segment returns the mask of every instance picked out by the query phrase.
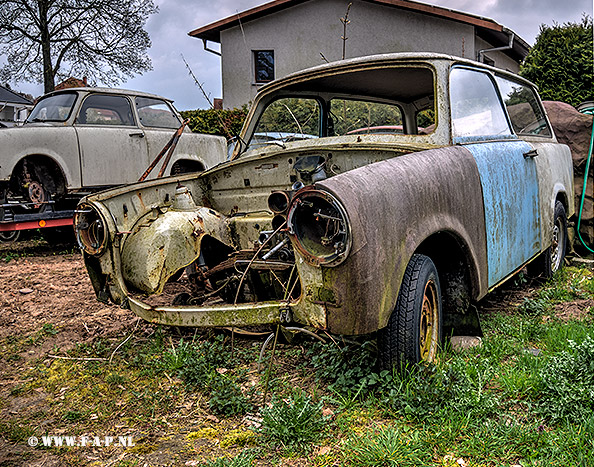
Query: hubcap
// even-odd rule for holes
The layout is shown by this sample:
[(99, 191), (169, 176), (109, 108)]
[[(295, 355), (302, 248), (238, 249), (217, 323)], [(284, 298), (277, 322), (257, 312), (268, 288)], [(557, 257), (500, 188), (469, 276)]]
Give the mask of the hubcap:
[(438, 300), (436, 283), (430, 279), (425, 286), (420, 321), (420, 355), (422, 360), (431, 361), (435, 358), (437, 348), (438, 324)]
[(564, 243), (564, 232), (562, 226), (562, 222), (560, 219), (556, 219), (553, 229), (553, 239), (551, 247), (551, 270), (554, 272), (560, 268), (562, 259), (562, 250)]

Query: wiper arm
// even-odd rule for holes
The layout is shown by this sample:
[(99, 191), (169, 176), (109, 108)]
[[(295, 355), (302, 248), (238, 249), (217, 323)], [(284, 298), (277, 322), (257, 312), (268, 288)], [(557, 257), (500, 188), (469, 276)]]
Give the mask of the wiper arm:
[(274, 141), (267, 142), (270, 144), (279, 146), (283, 149), (286, 149), (286, 145), (281, 141), (274, 140)]

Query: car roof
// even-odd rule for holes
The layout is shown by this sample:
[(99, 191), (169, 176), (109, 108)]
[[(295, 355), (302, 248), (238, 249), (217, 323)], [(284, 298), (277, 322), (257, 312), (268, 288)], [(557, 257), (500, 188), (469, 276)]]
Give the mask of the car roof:
[(453, 64), (458, 64), (481, 68), (498, 74), (510, 76), (517, 80), (527, 83), (535, 87), (534, 84), (514, 73), (465, 58), (445, 54), (426, 52), (419, 52), (413, 53), (407, 52), (405, 53), (392, 53), (371, 55), (336, 61), (316, 66), (295, 72), (264, 85), (260, 90), (258, 94), (265, 94), (271, 91), (289, 86), (294, 83), (305, 81), (336, 72), (346, 72), (350, 70), (358, 70), (368, 67), (395, 65), (402, 62), (412, 62), (425, 63), (429, 64), (436, 61), (447, 61)]
[(46, 94), (42, 97), (68, 92), (100, 93), (116, 95), (129, 95), (142, 97), (155, 98), (167, 101), (173, 103), (171, 99), (158, 95), (141, 91), (137, 91), (117, 88), (97, 87), (74, 87), (72, 88), (68, 88), (57, 90)]

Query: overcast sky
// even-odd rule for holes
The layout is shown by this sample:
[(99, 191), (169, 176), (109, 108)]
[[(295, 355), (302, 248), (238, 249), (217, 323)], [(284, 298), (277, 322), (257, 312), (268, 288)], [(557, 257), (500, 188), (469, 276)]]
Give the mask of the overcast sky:
[[(188, 32), (218, 20), (267, 2), (262, 0), (154, 0), (159, 7), (159, 13), (150, 17), (146, 27), (153, 43), (149, 52), (154, 70), (127, 81), (122, 87), (155, 93), (174, 99), (176, 107), (180, 110), (207, 108), (208, 104), (186, 69), (182, 59), (182, 54), (211, 98), (222, 96), (220, 58), (203, 50), (202, 41), (188, 36)], [(533, 45), (541, 24), (551, 25), (555, 22), (560, 23), (580, 21), (584, 12), (592, 16), (594, 0), (434, 0), (423, 2), (490, 18), (519, 34), (524, 40)], [(43, 93), (43, 86), (20, 83), (13, 88), (37, 96)]]

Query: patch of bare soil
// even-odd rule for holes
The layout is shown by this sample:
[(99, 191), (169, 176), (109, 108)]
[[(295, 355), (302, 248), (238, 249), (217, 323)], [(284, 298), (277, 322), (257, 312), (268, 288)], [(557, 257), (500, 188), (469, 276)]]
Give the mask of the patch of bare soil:
[(586, 299), (556, 304), (554, 308), (556, 318), (564, 320), (580, 320), (585, 318), (590, 312), (590, 310), (594, 309), (594, 299)]
[[(33, 360), (48, 358), (55, 354), (62, 355), (79, 344), (91, 342), (96, 338), (125, 333), (127, 328), (132, 328), (137, 319), (131, 311), (103, 304), (97, 301), (80, 253), (71, 248), (58, 254), (55, 250), (40, 240), (21, 242), (14, 244), (0, 244), (0, 342), (3, 354), (0, 358), (0, 424), (10, 424), (12, 419), (24, 413), (35, 413), (51, 402), (47, 394), (38, 391), (23, 397), (14, 397), (13, 393)], [(0, 436), (0, 466), (9, 465), (65, 465), (50, 453), (29, 448), (26, 439), (16, 444)], [(10, 343), (17, 344), (28, 340), (38, 342), (20, 353), (18, 361), (5, 358)]]
[(135, 318), (133, 313), (115, 306), (107, 305), (97, 302), (80, 253), (52, 256), (46, 255), (15, 258), (0, 265), (2, 284), (0, 291), (0, 339), (13, 335), (27, 335), (42, 330), (49, 325), (62, 331), (56, 335), (59, 341), (51, 340), (51, 344), (64, 351), (69, 350), (74, 344), (119, 331), (127, 327)]

